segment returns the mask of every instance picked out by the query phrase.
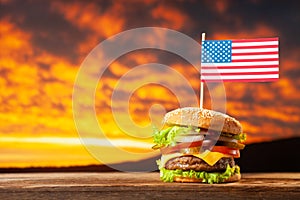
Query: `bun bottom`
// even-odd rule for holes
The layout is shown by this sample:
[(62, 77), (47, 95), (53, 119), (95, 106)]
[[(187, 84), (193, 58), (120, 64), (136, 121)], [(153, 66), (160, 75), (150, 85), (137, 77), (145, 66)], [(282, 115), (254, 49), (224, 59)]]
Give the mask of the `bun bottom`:
[[(180, 176), (176, 176), (175, 178), (174, 176), (174, 182), (189, 183), (202, 183), (202, 179), (185, 177)], [(241, 178), (241, 174), (234, 174), (233, 176), (229, 177), (229, 178), (224, 180), (222, 183), (236, 182), (240, 180)]]

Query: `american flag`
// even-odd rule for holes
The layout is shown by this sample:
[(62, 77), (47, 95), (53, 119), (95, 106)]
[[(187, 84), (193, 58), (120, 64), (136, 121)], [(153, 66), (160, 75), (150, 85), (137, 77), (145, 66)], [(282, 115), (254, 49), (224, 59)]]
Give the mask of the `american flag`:
[(279, 77), (279, 43), (278, 38), (262, 38), (260, 39), (249, 39), (227, 40), (208, 40), (202, 41), (201, 70), (201, 81), (204, 82), (237, 81), (245, 82), (258, 81), (276, 81)]

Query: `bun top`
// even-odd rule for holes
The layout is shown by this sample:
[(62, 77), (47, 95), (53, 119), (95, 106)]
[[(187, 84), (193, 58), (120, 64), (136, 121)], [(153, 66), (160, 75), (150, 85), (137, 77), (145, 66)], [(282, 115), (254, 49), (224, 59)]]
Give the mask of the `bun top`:
[(164, 123), (171, 125), (193, 126), (207, 129), (219, 131), (234, 134), (238, 134), (242, 133), (242, 127), (240, 123), (234, 118), (220, 112), (215, 111), (211, 110), (194, 107), (186, 107), (184, 108), (179, 108), (175, 110), (169, 112), (165, 115), (164, 119)]

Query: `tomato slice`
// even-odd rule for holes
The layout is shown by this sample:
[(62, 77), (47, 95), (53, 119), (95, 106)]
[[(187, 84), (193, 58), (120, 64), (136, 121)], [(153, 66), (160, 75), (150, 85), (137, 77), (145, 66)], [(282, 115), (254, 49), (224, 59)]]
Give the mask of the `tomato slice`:
[(233, 156), (234, 158), (238, 158), (240, 157), (240, 153), (239, 149), (229, 148), (225, 146), (214, 146), (212, 150), (212, 152), (218, 152), (229, 155)]
[[(180, 143), (174, 146), (165, 147), (160, 149), (162, 154), (169, 154), (173, 153), (180, 152), (181, 149), (199, 147), (199, 151), (202, 145), (203, 141), (195, 141), (195, 142), (188, 143), (190, 142), (184, 143)], [(224, 146), (214, 146), (211, 151), (214, 152), (219, 152), (224, 154), (229, 155), (235, 158), (239, 158), (240, 157), (240, 153), (239, 149), (231, 148)]]
[(194, 142), (188, 142), (180, 143), (174, 146), (165, 147), (160, 149), (162, 154), (168, 154), (177, 152), (181, 149), (187, 148), (200, 147), (202, 146), (202, 142), (204, 141), (196, 141)]

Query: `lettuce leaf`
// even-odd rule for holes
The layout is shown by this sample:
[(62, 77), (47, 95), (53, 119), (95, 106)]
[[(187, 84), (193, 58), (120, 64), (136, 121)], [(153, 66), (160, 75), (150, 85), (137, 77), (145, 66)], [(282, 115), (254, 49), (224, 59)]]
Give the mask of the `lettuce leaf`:
[[(176, 141), (174, 140), (176, 136), (184, 134), (189, 134), (191, 131), (196, 132), (200, 132), (200, 128), (194, 127), (189, 127), (177, 126), (175, 125), (162, 130), (159, 130), (155, 129), (154, 132), (153, 137), (153, 141), (156, 145), (151, 148), (156, 149), (158, 149), (165, 146), (172, 146), (176, 144)], [(246, 140), (246, 134), (244, 133), (234, 135), (229, 133), (226, 133), (222, 132), (221, 135), (227, 137), (235, 139), (239, 141), (240, 142), (242, 142)]]
[(224, 180), (236, 174), (240, 174), (240, 170), (239, 166), (235, 165), (234, 167), (230, 167), (228, 164), (225, 172), (207, 172), (203, 171), (199, 172), (193, 170), (189, 170), (187, 171), (176, 169), (178, 170), (170, 170), (163, 168), (165, 167), (160, 167), (160, 179), (165, 182), (172, 182), (174, 181), (174, 177), (178, 176), (192, 178), (197, 178), (202, 179), (202, 182), (211, 184), (216, 183), (220, 183), (224, 182)]
[(199, 128), (189, 127), (176, 126), (172, 126), (162, 130), (155, 130), (154, 133), (153, 137), (153, 141), (156, 145), (152, 148), (156, 149), (160, 148), (164, 146), (172, 146), (176, 144), (175, 137), (179, 135), (191, 133), (189, 132), (193, 131), (200, 132), (200, 130)]

